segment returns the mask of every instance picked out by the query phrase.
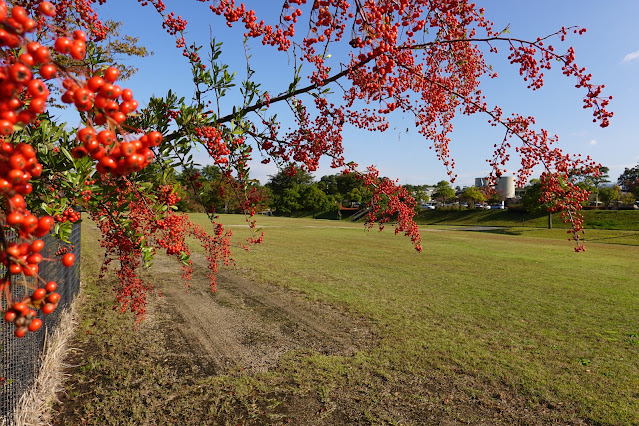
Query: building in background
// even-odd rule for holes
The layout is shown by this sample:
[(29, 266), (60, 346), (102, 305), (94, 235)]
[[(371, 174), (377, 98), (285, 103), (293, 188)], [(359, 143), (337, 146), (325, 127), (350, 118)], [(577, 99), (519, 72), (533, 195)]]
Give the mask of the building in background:
[[(495, 191), (499, 194), (501, 199), (503, 200), (515, 198), (516, 194), (515, 193), (515, 176), (503, 176), (498, 178), (494, 187)], [(489, 187), (488, 178), (475, 178), (475, 187)]]

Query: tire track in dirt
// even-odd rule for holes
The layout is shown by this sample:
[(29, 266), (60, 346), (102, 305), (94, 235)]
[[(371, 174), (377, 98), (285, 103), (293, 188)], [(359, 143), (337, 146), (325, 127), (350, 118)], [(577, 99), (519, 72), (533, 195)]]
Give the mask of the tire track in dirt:
[(374, 346), (379, 340), (369, 323), (339, 308), (307, 300), (301, 293), (244, 278), (229, 270), (221, 271), (218, 275), (217, 291), (213, 293), (209, 290), (205, 257), (198, 253), (193, 253), (194, 269), (190, 288), (186, 289), (180, 282), (174, 259), (158, 256), (148, 277), (162, 293), (148, 308), (150, 315), (164, 332), (166, 346), (168, 351), (167, 360), (178, 369), (193, 375), (242, 374), (264, 372), (276, 366), (281, 356), (290, 350), (299, 349), (311, 349), (324, 354), (347, 355)]

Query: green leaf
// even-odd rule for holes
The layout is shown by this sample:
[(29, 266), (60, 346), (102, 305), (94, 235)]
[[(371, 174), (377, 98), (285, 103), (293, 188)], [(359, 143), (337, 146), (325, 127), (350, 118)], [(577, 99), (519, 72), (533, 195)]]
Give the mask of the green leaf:
[(60, 223), (56, 224), (54, 228), (54, 233), (58, 238), (64, 242), (69, 243), (70, 243), (69, 237), (70, 237), (72, 230), (72, 223), (67, 221), (68, 222)]
[(60, 149), (61, 151), (67, 159), (73, 163), (74, 161), (74, 159), (70, 153), (65, 147), (61, 146), (60, 145)]

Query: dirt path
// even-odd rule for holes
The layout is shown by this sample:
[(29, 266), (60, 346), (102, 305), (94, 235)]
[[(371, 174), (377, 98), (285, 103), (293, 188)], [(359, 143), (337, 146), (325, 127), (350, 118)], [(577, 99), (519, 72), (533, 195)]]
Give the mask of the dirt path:
[(231, 271), (221, 271), (218, 276), (218, 290), (211, 294), (206, 276), (206, 259), (196, 253), (192, 256), (196, 266), (189, 290), (173, 281), (177, 275), (175, 262), (159, 256), (154, 268), (155, 285), (162, 291), (162, 295), (151, 309), (160, 326), (165, 332), (165, 341), (171, 362), (196, 374), (231, 374), (239, 372), (250, 373), (264, 372), (277, 365), (279, 358), (290, 349), (304, 348), (331, 355), (350, 355), (357, 350), (368, 348), (375, 344), (377, 339), (369, 324), (332, 306), (309, 301), (296, 292), (248, 280)]

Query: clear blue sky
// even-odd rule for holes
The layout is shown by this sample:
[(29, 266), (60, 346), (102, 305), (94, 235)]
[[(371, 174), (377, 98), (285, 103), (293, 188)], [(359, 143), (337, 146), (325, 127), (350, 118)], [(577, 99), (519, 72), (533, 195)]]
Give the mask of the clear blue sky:
[[(486, 10), (486, 15), (496, 23), (496, 28), (509, 25), (512, 37), (532, 38), (549, 34), (564, 26), (579, 25), (589, 29), (583, 36), (570, 36), (565, 46), (574, 45), (579, 65), (586, 66), (593, 75), (593, 82), (606, 84), (606, 93), (614, 96), (611, 108), (615, 113), (609, 128), (603, 129), (592, 123), (591, 112), (581, 109), (582, 92), (574, 88), (574, 80), (564, 78), (558, 69), (546, 73), (546, 87), (536, 92), (526, 89), (515, 68), (504, 63), (502, 54), (486, 57), (500, 74), (500, 78), (489, 82), (484, 88), (489, 104), (498, 104), (508, 115), (512, 112), (536, 116), (538, 125), (561, 137), (559, 145), (565, 152), (586, 154), (610, 169), (610, 176), (614, 181), (625, 167), (634, 167), (639, 161), (639, 121), (637, 117), (639, 93), (639, 39), (636, 35), (636, 18), (639, 14), (639, 0), (612, 0), (605, 2), (590, 0), (478, 0)], [(139, 72), (125, 85), (133, 90), (137, 98), (143, 105), (150, 95), (164, 95), (169, 88), (188, 98), (193, 94), (188, 63), (174, 46), (174, 40), (162, 30), (160, 17), (150, 6), (144, 7), (131, 0), (110, 0), (99, 11), (100, 18), (124, 21), (124, 33), (141, 38), (140, 42), (154, 52), (153, 56), (138, 61)], [(428, 143), (414, 131), (405, 132), (409, 121), (399, 120), (386, 133), (376, 134), (347, 130), (345, 134), (346, 159), (355, 161), (362, 166), (375, 164), (384, 176), (399, 179), (400, 183), (429, 184), (446, 178), (445, 169), (428, 148)], [(485, 160), (491, 155), (493, 144), (502, 140), (503, 132), (489, 127), (485, 117), (464, 117), (457, 119), (451, 150), (457, 164), (457, 185), (472, 185), (475, 177), (484, 176), (488, 171)], [(241, 28), (228, 29), (221, 19), (209, 11), (207, 3), (165, 0), (167, 7), (188, 20), (187, 40), (208, 44), (209, 33), (224, 43), (222, 57), (240, 76), (244, 75), (245, 67)], [(252, 65), (258, 71), (257, 78), (272, 95), (285, 90), (291, 75), (288, 55), (254, 43)], [(267, 20), (279, 13), (276, 8), (280, 0), (246, 2), (257, 5), (258, 16)], [(263, 183), (277, 170), (272, 166), (262, 166), (257, 160), (252, 174)], [(326, 161), (316, 176), (335, 173)]]

